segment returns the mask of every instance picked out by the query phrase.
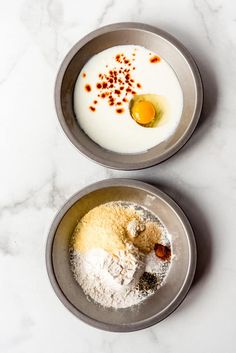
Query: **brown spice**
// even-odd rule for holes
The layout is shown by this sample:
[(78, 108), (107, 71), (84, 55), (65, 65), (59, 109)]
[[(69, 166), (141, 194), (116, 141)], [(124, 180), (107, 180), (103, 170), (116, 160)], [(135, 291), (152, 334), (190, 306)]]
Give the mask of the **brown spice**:
[(91, 106), (89, 108), (92, 112), (96, 111), (95, 107)]
[(168, 260), (170, 258), (171, 254), (171, 249), (168, 247), (158, 243), (156, 243), (154, 247), (155, 252), (156, 256), (162, 259), (163, 260)]

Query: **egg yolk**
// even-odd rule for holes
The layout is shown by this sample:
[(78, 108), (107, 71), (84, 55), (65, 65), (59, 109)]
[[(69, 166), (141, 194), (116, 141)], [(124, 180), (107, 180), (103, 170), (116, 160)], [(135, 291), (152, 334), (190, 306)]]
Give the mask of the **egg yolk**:
[(131, 111), (132, 115), (132, 116), (136, 122), (142, 125), (145, 125), (150, 123), (154, 120), (155, 116), (155, 109), (152, 103), (151, 103), (147, 101), (140, 101), (135, 103), (134, 104)]

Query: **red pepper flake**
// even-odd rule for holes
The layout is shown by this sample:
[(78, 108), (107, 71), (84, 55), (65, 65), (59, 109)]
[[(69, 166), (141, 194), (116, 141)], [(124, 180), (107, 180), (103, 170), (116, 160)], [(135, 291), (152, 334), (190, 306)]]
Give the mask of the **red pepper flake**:
[(85, 85), (85, 90), (88, 92), (90, 92), (92, 89), (90, 85), (88, 84)]
[(115, 94), (120, 95), (120, 90), (116, 89), (115, 92)]
[(128, 87), (126, 90), (126, 92), (131, 92), (131, 89)]
[(94, 100), (93, 103), (96, 104), (98, 103), (97, 100)]
[(120, 114), (124, 112), (124, 109), (123, 108), (120, 108), (116, 109), (116, 111), (119, 115)]
[(122, 102), (117, 102), (117, 105), (122, 105)]
[(156, 63), (161, 61), (159, 60), (161, 60), (159, 56), (156, 55), (154, 56), (153, 57), (149, 59), (151, 63)]
[(136, 92), (134, 91), (131, 92), (133, 93), (131, 94), (136, 95)]
[(129, 63), (129, 60), (125, 59), (127, 60), (124, 60), (124, 63), (127, 64)]
[(141, 84), (139, 83), (137, 83), (137, 87), (140, 88), (141, 88)]
[(107, 96), (106, 95), (105, 93), (102, 93), (101, 96), (103, 99)]
[(123, 102), (127, 102), (128, 100), (125, 98), (123, 98)]
[(124, 87), (122, 86), (120, 86), (120, 90), (124, 90)]
[(95, 107), (91, 106), (88, 108), (93, 112), (95, 112), (96, 111)]
[(97, 83), (96, 86), (98, 89), (101, 89), (102, 87), (101, 83)]
[(85, 78), (86, 77), (86, 73), (84, 72), (83, 71), (82, 77)]
[(102, 88), (105, 89), (103, 88), (107, 88), (107, 83), (105, 82), (102, 83)]
[(110, 83), (113, 83), (113, 79), (111, 77), (109, 80)]

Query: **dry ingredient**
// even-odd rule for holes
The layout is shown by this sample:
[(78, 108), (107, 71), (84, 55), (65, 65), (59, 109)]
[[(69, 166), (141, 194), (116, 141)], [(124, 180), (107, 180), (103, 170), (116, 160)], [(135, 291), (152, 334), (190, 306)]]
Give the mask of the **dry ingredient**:
[(79, 222), (73, 234), (70, 252), (71, 263), (74, 276), (82, 288), (85, 294), (91, 299), (105, 307), (122, 308), (128, 307), (139, 303), (152, 294), (162, 285), (169, 269), (170, 265), (170, 256), (163, 257), (156, 255), (156, 250), (159, 245), (168, 250), (170, 255), (170, 242), (166, 230), (157, 217), (151, 212), (145, 208), (130, 202), (117, 201), (104, 204), (97, 207), (88, 212)]

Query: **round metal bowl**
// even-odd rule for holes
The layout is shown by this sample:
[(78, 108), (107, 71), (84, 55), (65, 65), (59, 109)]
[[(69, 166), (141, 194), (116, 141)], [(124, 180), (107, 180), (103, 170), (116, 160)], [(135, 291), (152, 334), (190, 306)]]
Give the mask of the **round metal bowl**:
[[(72, 48), (64, 60), (61, 66), (56, 80), (55, 93), (55, 99), (57, 114), (62, 127), (67, 136), (77, 149), (86, 156), (98, 163), (107, 167), (122, 170), (131, 170), (140, 169), (152, 166), (161, 162), (172, 156), (185, 144), (192, 134), (198, 122), (202, 108), (203, 94), (202, 84), (199, 72), (195, 63), (191, 56), (184, 46), (169, 34), (159, 29), (144, 24), (136, 23), (119, 23), (103, 27), (87, 35)], [(175, 72), (181, 86), (183, 94), (183, 107), (182, 116), (179, 124), (173, 135), (166, 140), (145, 152), (136, 154), (121, 154), (106, 150), (97, 144), (88, 137), (80, 127), (76, 119), (73, 108), (73, 93), (75, 84), (79, 73), (87, 61), (93, 56), (101, 51), (113, 46), (131, 44), (143, 46), (150, 50), (156, 52), (170, 64)]]
[[(108, 331), (127, 332), (142, 329), (152, 325), (164, 319), (178, 307), (188, 292), (194, 276), (196, 265), (196, 245), (192, 229), (186, 217), (180, 208), (171, 198), (155, 187), (139, 181), (126, 179), (112, 179), (96, 183), (85, 188), (70, 198), (57, 215), (52, 224), (47, 241), (46, 252), (46, 261), (49, 278), (57, 295), (64, 305), (74, 314), (83, 321), (95, 327)], [(156, 214), (167, 228), (171, 236), (173, 256), (171, 266), (164, 285), (154, 294), (140, 304), (124, 309), (118, 309), (104, 308), (88, 300), (80, 286), (73, 277), (69, 260), (69, 240), (79, 219), (91, 209), (103, 203), (117, 200), (122, 200), (134, 202), (144, 206)]]

